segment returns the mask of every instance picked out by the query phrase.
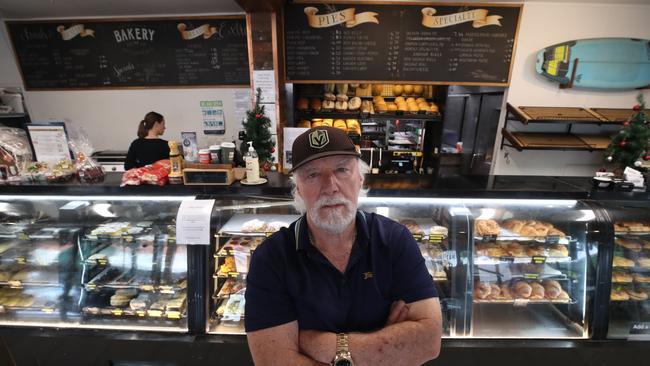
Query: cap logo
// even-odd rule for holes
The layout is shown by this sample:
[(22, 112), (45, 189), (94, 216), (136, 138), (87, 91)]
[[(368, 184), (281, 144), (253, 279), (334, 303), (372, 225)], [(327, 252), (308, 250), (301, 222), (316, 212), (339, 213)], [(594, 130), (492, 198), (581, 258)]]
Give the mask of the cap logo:
[(328, 132), (325, 130), (315, 130), (309, 134), (309, 143), (312, 148), (316, 148), (319, 149), (324, 147), (329, 144), (329, 139)]

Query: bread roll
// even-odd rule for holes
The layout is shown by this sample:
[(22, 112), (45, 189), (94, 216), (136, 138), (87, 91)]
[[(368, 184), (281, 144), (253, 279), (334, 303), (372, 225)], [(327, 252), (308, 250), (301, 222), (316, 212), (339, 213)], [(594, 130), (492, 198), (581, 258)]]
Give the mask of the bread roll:
[(349, 99), (347, 95), (345, 94), (337, 94), (336, 97), (336, 101), (347, 102)]
[(526, 298), (526, 299), (530, 297), (532, 293), (532, 288), (529, 284), (524, 281), (518, 281), (513, 284), (512, 289), (512, 290), (514, 294), (517, 298)]
[(500, 235), (500, 228), (496, 221), (492, 220), (485, 220), (479, 219), (475, 221), (475, 233), (481, 236), (492, 235)]
[(568, 248), (564, 245), (554, 245), (549, 248), (548, 256), (551, 257), (568, 257), (569, 255)]
[(324, 100), (322, 104), (322, 109), (327, 110), (331, 110), (335, 108), (335, 102), (331, 100)]
[(524, 257), (526, 254), (523, 246), (520, 244), (516, 242), (510, 242), (507, 246), (507, 250), (510, 256), (517, 257)]
[(341, 112), (346, 111), (348, 108), (348, 103), (345, 101), (337, 101), (335, 104), (335, 110)]
[(322, 124), (323, 126), (327, 126), (332, 127), (334, 122), (334, 120), (332, 119), (323, 119)]
[(631, 260), (623, 257), (617, 256), (616, 255), (613, 259), (613, 266), (616, 267), (634, 267), (634, 261)]
[(629, 296), (626, 291), (622, 290), (616, 290), (612, 288), (610, 296), (610, 299), (614, 301), (624, 301), (629, 300)]
[(552, 280), (546, 280), (542, 282), (544, 287), (546, 297), (550, 299), (555, 299), (561, 294), (562, 290), (562, 288), (558, 281)]
[(373, 84), (371, 90), (373, 96), (378, 96), (382, 94), (383, 90), (383, 85), (381, 84)]
[(336, 96), (332, 93), (325, 93), (324, 96), (324, 100), (327, 101), (336, 101)]
[(545, 290), (543, 286), (540, 283), (536, 282), (531, 282), (530, 285), (532, 289), (530, 297), (530, 299), (540, 300), (545, 298)]
[(524, 222), (520, 220), (512, 219), (508, 219), (501, 223), (501, 226), (510, 231), (514, 233), (519, 233), (523, 227), (524, 226)]
[(397, 84), (393, 86), (393, 94), (394, 96), (398, 96), (402, 95), (402, 94), (404, 90), (402, 85)]
[(354, 97), (349, 100), (348, 105), (349, 110), (358, 110), (361, 106), (361, 98), (357, 97)]
[(421, 95), (424, 91), (424, 86), (422, 85), (415, 85), (413, 88), (413, 92), (418, 95)]
[(491, 291), (491, 287), (489, 283), (485, 282), (479, 282), (479, 283), (475, 285), (474, 295), (478, 298), (481, 299), (485, 299), (490, 295)]
[(404, 85), (403, 92), (404, 90), (404, 94), (408, 95), (412, 95), (414, 91), (414, 89), (413, 85)]
[(500, 296), (501, 289), (497, 284), (493, 283), (491, 283), (490, 286), (490, 293), (488, 297), (489, 299), (493, 300), (497, 300), (501, 299), (501, 294)]
[(311, 128), (311, 121), (307, 120), (301, 120), (297, 125), (296, 127), (305, 128)]

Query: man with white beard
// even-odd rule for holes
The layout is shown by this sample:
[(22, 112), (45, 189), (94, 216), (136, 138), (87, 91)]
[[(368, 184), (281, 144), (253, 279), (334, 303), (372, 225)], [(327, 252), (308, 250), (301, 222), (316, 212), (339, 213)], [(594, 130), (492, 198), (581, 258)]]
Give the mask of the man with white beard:
[(317, 127), (304, 132), (295, 141), (292, 148), (293, 160), (294, 197), (296, 206), (304, 214), (300, 219), (268, 238), (253, 254), (247, 279), (245, 322), (249, 346), (255, 363), (261, 365), (418, 365), (437, 357), (440, 351), (441, 315), (437, 293), (415, 240), (404, 226), (383, 216), (357, 210), (359, 196), (364, 180), (363, 170), (367, 167), (344, 131), (330, 127)]

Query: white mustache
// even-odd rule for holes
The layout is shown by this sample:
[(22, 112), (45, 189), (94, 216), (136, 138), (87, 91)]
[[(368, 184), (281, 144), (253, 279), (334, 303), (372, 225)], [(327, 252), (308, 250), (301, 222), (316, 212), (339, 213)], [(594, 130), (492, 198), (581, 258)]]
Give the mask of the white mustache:
[(321, 207), (326, 206), (342, 204), (349, 208), (352, 206), (352, 202), (341, 196), (336, 196), (334, 197), (324, 197), (318, 200), (314, 205), (317, 210), (323, 208)]

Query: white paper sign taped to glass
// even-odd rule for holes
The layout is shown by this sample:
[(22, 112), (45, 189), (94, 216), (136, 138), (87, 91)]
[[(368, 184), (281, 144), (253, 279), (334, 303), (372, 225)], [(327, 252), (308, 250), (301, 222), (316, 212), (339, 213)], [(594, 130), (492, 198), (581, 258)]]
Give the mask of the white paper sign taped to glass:
[(215, 200), (186, 200), (181, 202), (177, 215), (176, 226), (176, 240), (178, 244), (195, 245), (210, 245), (210, 223), (212, 210)]
[(223, 104), (221, 100), (215, 100), (211, 101), (200, 101), (200, 105), (202, 113), (203, 125), (202, 125), (204, 134), (208, 135), (217, 134), (221, 134), (221, 135), (225, 133), (225, 119), (223, 111)]
[(286, 127), (283, 134), (284, 141), (283, 162), (283, 167), (286, 171), (292, 168), (292, 149), (293, 143), (298, 136), (304, 132), (308, 130), (308, 128)]

